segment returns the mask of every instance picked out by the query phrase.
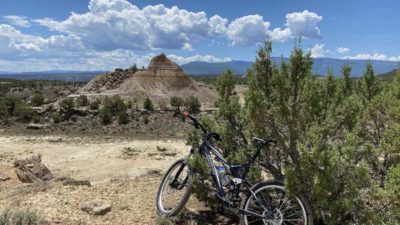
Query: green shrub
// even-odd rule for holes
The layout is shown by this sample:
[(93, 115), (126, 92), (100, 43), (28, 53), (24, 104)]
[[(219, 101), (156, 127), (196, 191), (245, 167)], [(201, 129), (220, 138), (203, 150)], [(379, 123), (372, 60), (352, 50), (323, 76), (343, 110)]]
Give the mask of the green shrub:
[(143, 105), (144, 109), (148, 110), (152, 110), (154, 109), (152, 101), (147, 97), (144, 102)]
[(99, 101), (97, 100), (95, 100), (89, 103), (91, 104), (89, 106), (91, 110), (98, 110), (99, 108)]
[(127, 112), (119, 112), (118, 115), (118, 123), (121, 124), (125, 124), (129, 123), (129, 116)]
[(144, 119), (144, 123), (147, 124), (150, 122), (150, 121), (147, 115), (146, 117), (145, 115)]
[(127, 105), (127, 108), (130, 109), (133, 107), (133, 101), (129, 100), (126, 105)]
[(101, 121), (104, 125), (106, 125), (110, 123), (111, 123), (112, 119), (112, 114), (109, 108), (104, 106), (104, 107), (101, 108), (99, 112), (99, 117)]
[(113, 116), (117, 116), (119, 112), (123, 112), (127, 110), (127, 106), (119, 95), (115, 95), (110, 98), (108, 96), (103, 99), (103, 106), (108, 108)]
[(5, 119), (9, 117), (9, 114), (7, 108), (5, 104), (5, 102), (4, 98), (0, 98), (0, 119)]
[(60, 123), (61, 121), (61, 116), (59, 112), (52, 112), (50, 116), (54, 123)]
[(14, 110), (14, 116), (18, 118), (21, 122), (30, 122), (34, 116), (35, 114), (34, 110), (33, 109), (29, 107), (24, 104), (18, 104)]
[(81, 95), (76, 99), (75, 103), (76, 101), (76, 106), (79, 107), (83, 107), (89, 105), (89, 101), (87, 97), (88, 96), (82, 95)]
[(188, 111), (192, 113), (196, 113), (200, 112), (201, 105), (197, 97), (191, 96), (189, 96), (185, 101), (185, 105)]
[(40, 92), (36, 92), (31, 96), (30, 101), (31, 99), (31, 104), (34, 106), (39, 106), (43, 105), (44, 101), (44, 97), (42, 93)]
[(8, 112), (8, 115), (14, 115), (14, 111), (17, 105), (23, 104), (22, 103), (21, 99), (18, 98), (14, 96), (8, 96), (10, 95), (6, 96), (5, 96), (4, 100), (4, 104)]
[(65, 119), (69, 119), (73, 114), (74, 116), (75, 111), (74, 106), (74, 99), (69, 97), (64, 99), (60, 102), (60, 107), (61, 111), (63, 114), (65, 118)]
[(8, 209), (7, 209), (1, 214), (0, 215), (0, 225), (40, 225), (47, 224), (39, 215), (37, 212), (29, 210), (24, 210), (12, 211)]
[(182, 111), (179, 109), (183, 106), (184, 102), (184, 101), (181, 97), (177, 96), (172, 96), (170, 99), (170, 105), (175, 108), (175, 110), (179, 112)]

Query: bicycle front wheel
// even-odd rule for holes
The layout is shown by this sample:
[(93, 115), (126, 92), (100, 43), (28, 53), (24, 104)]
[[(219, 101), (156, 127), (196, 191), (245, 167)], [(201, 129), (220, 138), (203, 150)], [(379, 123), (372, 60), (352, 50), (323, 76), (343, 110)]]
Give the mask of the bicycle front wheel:
[(158, 191), (156, 203), (157, 213), (162, 216), (176, 216), (182, 209), (185, 205), (189, 198), (191, 193), (192, 183), (192, 172), (189, 166), (184, 159), (182, 159), (175, 162), (167, 171), (163, 178)]

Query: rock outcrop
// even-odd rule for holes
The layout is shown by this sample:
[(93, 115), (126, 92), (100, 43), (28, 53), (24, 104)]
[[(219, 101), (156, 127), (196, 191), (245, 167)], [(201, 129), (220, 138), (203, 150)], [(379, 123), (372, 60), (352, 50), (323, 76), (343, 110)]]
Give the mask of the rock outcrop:
[(29, 183), (46, 182), (51, 181), (54, 177), (50, 170), (42, 163), (41, 162), (41, 157), (42, 156), (38, 155), (24, 160), (16, 160), (14, 163), (15, 168), (15, 172), (19, 180), (24, 183)]
[(139, 70), (133, 74), (128, 70), (117, 70), (113, 73), (101, 75), (95, 78), (82, 88), (81, 94), (87, 93), (88, 95), (99, 94), (109, 95), (118, 94), (125, 98), (130, 98), (143, 99), (144, 97), (148, 97), (157, 104), (162, 101), (168, 103), (171, 96), (179, 96), (184, 98), (190, 96), (197, 96), (204, 107), (212, 107), (216, 96), (215, 92), (207, 85), (198, 83), (193, 80), (184, 73), (180, 66), (168, 59), (164, 53), (153, 58), (149, 64), (147, 69), (143, 70)]

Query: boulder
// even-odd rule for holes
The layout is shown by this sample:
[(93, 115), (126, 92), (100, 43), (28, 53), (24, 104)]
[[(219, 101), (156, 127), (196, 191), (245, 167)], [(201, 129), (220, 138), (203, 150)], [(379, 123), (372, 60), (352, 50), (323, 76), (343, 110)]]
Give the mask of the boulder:
[(92, 200), (83, 203), (80, 205), (80, 209), (85, 212), (92, 215), (103, 215), (110, 211), (111, 211), (111, 205), (110, 203), (99, 200)]
[(41, 162), (41, 157), (42, 156), (38, 155), (24, 160), (16, 160), (14, 163), (15, 168), (16, 166), (15, 172), (19, 180), (24, 183), (42, 182), (46, 182), (51, 181), (54, 177), (50, 170), (43, 164)]

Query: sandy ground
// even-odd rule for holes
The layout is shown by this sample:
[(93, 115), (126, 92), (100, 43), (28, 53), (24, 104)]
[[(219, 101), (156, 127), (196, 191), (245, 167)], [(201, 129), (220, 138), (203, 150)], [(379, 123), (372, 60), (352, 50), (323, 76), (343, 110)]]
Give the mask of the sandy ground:
[[(8, 208), (19, 209), (29, 208), (36, 211), (51, 224), (156, 224), (157, 219), (155, 211), (155, 196), (164, 171), (177, 159), (185, 155), (190, 148), (181, 140), (145, 141), (120, 139), (107, 137), (94, 139), (82, 137), (72, 138), (60, 136), (47, 137), (21, 136), (4, 136), (0, 137), (0, 172), (10, 175), (11, 180), (0, 182), (0, 212)], [(43, 163), (58, 177), (66, 176), (76, 179), (87, 179), (92, 183), (92, 187), (80, 186), (63, 186), (61, 181), (54, 181), (47, 185), (24, 184), (17, 179), (11, 164), (16, 159), (23, 159), (34, 154), (41, 154)], [(83, 201), (98, 199), (110, 202), (112, 206), (112, 211), (103, 216), (91, 216), (80, 210), (79, 206)], [(192, 196), (187, 207), (196, 211), (202, 208), (201, 204)], [(127, 155), (123, 153), (125, 148), (134, 149), (135, 155)], [(157, 147), (166, 149), (165, 153), (157, 150)], [(208, 224), (207, 222), (199, 223), (192, 224)]]
[[(164, 170), (178, 158), (184, 157), (189, 151), (190, 147), (185, 145), (183, 140), (165, 140), (161, 141), (145, 140), (126, 140), (113, 137), (97, 138), (74, 138), (58, 136), (51, 137), (13, 136), (0, 136), (0, 156), (9, 155), (9, 160), (0, 159), (0, 163), (9, 163), (14, 159), (21, 159), (41, 153), (43, 162), (50, 168), (53, 173), (65, 176), (70, 176), (79, 179), (89, 179), (93, 182), (105, 181), (114, 178), (114, 176), (132, 178), (145, 174), (150, 171), (159, 169)], [(123, 154), (124, 148), (131, 148), (137, 156), (128, 156)], [(157, 147), (167, 149), (166, 154), (157, 150)]]

